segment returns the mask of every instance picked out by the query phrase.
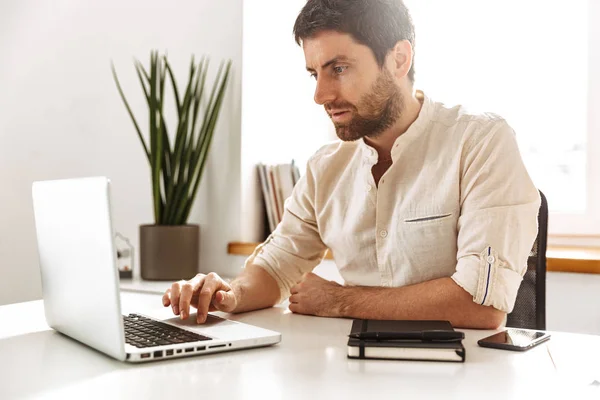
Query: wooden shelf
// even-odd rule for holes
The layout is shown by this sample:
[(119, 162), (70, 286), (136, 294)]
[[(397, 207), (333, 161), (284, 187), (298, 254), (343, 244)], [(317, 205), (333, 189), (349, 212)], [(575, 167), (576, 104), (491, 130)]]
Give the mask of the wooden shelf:
[(566, 272), (593, 273), (600, 274), (600, 248), (587, 248), (550, 246), (547, 250), (547, 271)]
[[(228, 254), (237, 255), (248, 256), (252, 254), (254, 250), (260, 243), (235, 242), (228, 243)], [(325, 259), (333, 260), (332, 254), (331, 250), (326, 253)]]
[[(555, 272), (566, 272), (589, 273), (600, 274), (600, 248), (555, 247), (549, 247), (547, 250), (547, 270)], [(251, 255), (254, 250), (259, 243), (232, 242), (228, 244), (228, 254), (247, 256)], [(333, 260), (331, 251), (328, 251), (324, 259)]]

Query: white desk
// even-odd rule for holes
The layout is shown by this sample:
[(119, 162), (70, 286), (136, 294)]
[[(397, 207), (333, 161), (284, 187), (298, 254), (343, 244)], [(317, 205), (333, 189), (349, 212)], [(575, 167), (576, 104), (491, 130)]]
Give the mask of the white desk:
[[(550, 341), (524, 353), (481, 348), (475, 344), (478, 339), (488, 335), (491, 331), (466, 331), (467, 360), (464, 364), (450, 363), (402, 361), (350, 360), (346, 358), (346, 343), (351, 321), (295, 315), (280, 307), (230, 317), (283, 333), (283, 341), (276, 346), (136, 365), (121, 363), (49, 329), (45, 323), (41, 300), (0, 307), (0, 399), (27, 398), (83, 399), (96, 398), (158, 399), (162, 400), (179, 399), (360, 399), (391, 398), (414, 399), (477, 399), (557, 398), (600, 398), (600, 374), (600, 336), (554, 333)], [(123, 313), (160, 307), (160, 295), (122, 292)]]

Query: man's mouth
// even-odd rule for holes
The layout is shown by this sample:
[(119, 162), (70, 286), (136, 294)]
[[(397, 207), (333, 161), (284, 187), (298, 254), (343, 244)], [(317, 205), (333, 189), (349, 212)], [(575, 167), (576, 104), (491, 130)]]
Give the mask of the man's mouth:
[(350, 112), (346, 110), (342, 111), (338, 111), (332, 112), (330, 114), (331, 119), (335, 122), (339, 122), (347, 118), (350, 114)]

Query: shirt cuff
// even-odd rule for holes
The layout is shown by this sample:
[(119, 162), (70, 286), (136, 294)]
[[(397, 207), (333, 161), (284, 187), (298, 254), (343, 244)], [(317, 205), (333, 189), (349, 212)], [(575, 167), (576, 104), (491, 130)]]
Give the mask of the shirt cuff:
[(511, 269), (505, 261), (500, 257), (495, 249), (489, 246), (477, 256), (467, 256), (460, 259), (457, 265), (456, 271), (451, 278), (461, 287), (473, 296), (473, 301), (478, 304), (490, 306), (507, 313), (511, 312), (514, 306), (518, 290), (522, 280), (522, 275)]

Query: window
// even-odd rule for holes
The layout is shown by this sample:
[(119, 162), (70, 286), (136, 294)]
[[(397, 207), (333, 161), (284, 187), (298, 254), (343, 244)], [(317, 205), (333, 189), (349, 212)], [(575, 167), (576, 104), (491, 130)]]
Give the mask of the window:
[(599, 7), (582, 0), (568, 2), (533, 0), (453, 0), (404, 0), (412, 14), (416, 31), (415, 59), (416, 85), (436, 100), (452, 104), (463, 104), (473, 109), (494, 112), (504, 117), (515, 130), (523, 158), (535, 183), (548, 197), (550, 210), (550, 234), (587, 234), (600, 233), (600, 197), (595, 184), (600, 178), (600, 165), (595, 161), (598, 141), (593, 119), (594, 89), (588, 69), (593, 71), (593, 49), (590, 45), (600, 32), (588, 31), (588, 12), (598, 14)]

